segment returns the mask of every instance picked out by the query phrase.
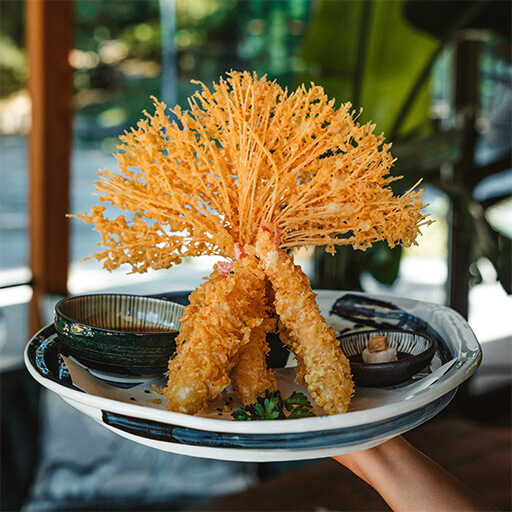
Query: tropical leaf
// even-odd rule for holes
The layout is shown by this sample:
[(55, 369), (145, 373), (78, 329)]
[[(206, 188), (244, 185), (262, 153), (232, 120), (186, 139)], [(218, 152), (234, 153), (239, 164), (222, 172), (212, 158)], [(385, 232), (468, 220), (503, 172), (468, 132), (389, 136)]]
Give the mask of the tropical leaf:
[[(406, 98), (439, 46), (436, 39), (412, 27), (404, 17), (404, 0), (333, 1), (319, 0), (315, 5), (307, 34), (300, 55), (306, 70), (295, 77), (299, 83), (320, 82), (328, 94), (341, 102), (351, 101), (356, 109), (363, 108), (360, 120), (364, 122), (371, 121), (376, 124), (378, 133), (389, 134)], [(399, 131), (401, 135), (412, 131), (427, 132), (430, 103), (429, 80), (425, 80)]]

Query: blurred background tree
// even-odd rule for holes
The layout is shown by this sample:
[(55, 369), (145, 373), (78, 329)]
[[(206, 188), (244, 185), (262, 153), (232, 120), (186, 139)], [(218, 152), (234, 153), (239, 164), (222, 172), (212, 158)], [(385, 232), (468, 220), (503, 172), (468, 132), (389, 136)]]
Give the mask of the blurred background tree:
[[(178, 102), (183, 103), (197, 87), (189, 83), (191, 79), (210, 82), (230, 69), (251, 69), (262, 75), (267, 74), (287, 85), (294, 73), (297, 62), (295, 56), (305, 29), (311, 4), (310, 0), (170, 0), (108, 0), (97, 2), (74, 0), (74, 48), (70, 56), (70, 62), (74, 69), (75, 105), (77, 120), (77, 137), (99, 139), (110, 133), (116, 138), (122, 128), (133, 125), (140, 117), (141, 111), (151, 105), (150, 95), (161, 96), (162, 42), (168, 40), (176, 48), (176, 57)], [(8, 98), (13, 92), (26, 89), (27, 61), (24, 46), (24, 2), (2, 2), (0, 71), (2, 75), (1, 99)], [(164, 27), (161, 11), (165, 5), (173, 5), (176, 24)], [(174, 32), (162, 34), (163, 30)]]

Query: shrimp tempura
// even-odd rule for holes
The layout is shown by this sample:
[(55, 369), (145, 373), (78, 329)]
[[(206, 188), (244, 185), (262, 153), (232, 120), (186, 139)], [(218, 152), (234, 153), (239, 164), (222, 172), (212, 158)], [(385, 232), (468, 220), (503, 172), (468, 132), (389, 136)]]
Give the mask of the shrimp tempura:
[(292, 349), (297, 355), (300, 362), (300, 376), (306, 384), (310, 394), (317, 404), (328, 414), (335, 414), (347, 412), (354, 388), (348, 359), (343, 353), (332, 329), (328, 328), (321, 314), (310, 286), (308, 278), (286, 253), (279, 248), (273, 232), (266, 227), (262, 227), (257, 238), (256, 248), (262, 267), (271, 283), (275, 294), (275, 309), (287, 332), (287, 336)]
[(177, 346), (176, 355), (169, 361), (168, 384), (164, 391), (168, 404), (167, 408), (172, 411), (193, 414), (203, 411), (211, 400), (217, 397), (230, 383), (229, 373), (235, 363), (235, 354), (252, 339), (251, 332), (260, 328), (268, 323), (269, 314), (267, 310), (265, 276), (253, 258), (247, 257), (233, 263), (230, 272), (225, 276), (216, 268), (198, 292), (191, 294), (191, 304), (185, 308), (182, 328), (177, 338)]
[(235, 363), (233, 369), (230, 374), (232, 387), (236, 394), (241, 400), (244, 406), (255, 402), (259, 396), (263, 396), (266, 390), (273, 391), (277, 390), (277, 382), (273, 372), (266, 364), (266, 356), (269, 351), (269, 346), (266, 340), (267, 333), (275, 329), (275, 321), (269, 317), (268, 320), (251, 332), (251, 340), (245, 345), (241, 347), (235, 357)]
[[(265, 310), (267, 314), (262, 323), (251, 331), (251, 337), (248, 343), (240, 347), (235, 357), (234, 365), (230, 375), (232, 388), (240, 399), (246, 405), (256, 402), (257, 398), (264, 395), (266, 390), (273, 391), (277, 390), (277, 382), (273, 372), (267, 365), (266, 357), (270, 350), (266, 337), (268, 333), (275, 331), (277, 322), (271, 313), (272, 307), (267, 297)], [(246, 252), (239, 244), (235, 244), (235, 258), (240, 259), (247, 256)], [(252, 247), (247, 248), (253, 261), (256, 256)], [(271, 288), (266, 280), (265, 285), (268, 293)]]

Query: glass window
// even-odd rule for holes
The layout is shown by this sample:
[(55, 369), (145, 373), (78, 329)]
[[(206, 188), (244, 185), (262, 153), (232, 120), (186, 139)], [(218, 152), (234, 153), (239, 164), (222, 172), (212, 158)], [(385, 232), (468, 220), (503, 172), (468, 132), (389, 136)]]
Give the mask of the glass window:
[(22, 353), (28, 332), (26, 321), (31, 289), (26, 285), (30, 280), (28, 245), (28, 173), (26, 136), (30, 128), (30, 101), (27, 89), (27, 58), (24, 41), (24, 2), (2, 2), (2, 14), (0, 18), (0, 269), (0, 370), (13, 369), (22, 366)]

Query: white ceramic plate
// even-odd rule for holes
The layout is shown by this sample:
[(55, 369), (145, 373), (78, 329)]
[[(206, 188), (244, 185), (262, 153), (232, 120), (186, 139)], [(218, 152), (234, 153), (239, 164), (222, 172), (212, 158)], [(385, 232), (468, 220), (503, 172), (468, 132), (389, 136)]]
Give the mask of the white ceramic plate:
[[(452, 399), (458, 386), (474, 373), (480, 362), (481, 352), (478, 342), (466, 321), (456, 312), (443, 306), (401, 298), (379, 297), (335, 291), (318, 291), (317, 301), (328, 324), (343, 333), (374, 327), (395, 327), (426, 332), (437, 339), (438, 350), (429, 368), (406, 383), (390, 388), (357, 388), (350, 411), (346, 414), (289, 420), (259, 421), (233, 421), (229, 413), (241, 405), (228, 394), (219, 399), (205, 415), (190, 416), (165, 410), (165, 403), (149, 383), (129, 388), (118, 383), (105, 384), (68, 359), (66, 365), (60, 353), (60, 347), (53, 324), (44, 328), (30, 340), (25, 351), (25, 363), (30, 373), (40, 384), (59, 395), (69, 404), (116, 433), (140, 443), (165, 451), (215, 459), (258, 462), (320, 458), (369, 448), (420, 425), (440, 412)], [(307, 394), (293, 383), (294, 375), (292, 368), (278, 370), (280, 389), (285, 397), (293, 388)], [(344, 318), (329, 313), (338, 299), (338, 309), (344, 314)]]

